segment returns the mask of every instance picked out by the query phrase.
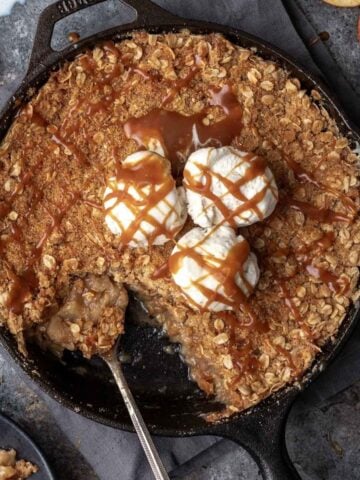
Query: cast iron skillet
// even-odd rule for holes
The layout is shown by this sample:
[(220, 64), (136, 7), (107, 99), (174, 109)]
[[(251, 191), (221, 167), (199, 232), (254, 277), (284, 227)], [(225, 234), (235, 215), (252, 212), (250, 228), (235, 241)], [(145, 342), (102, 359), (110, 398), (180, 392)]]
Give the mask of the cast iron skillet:
[[(135, 321), (142, 312), (133, 307), (127, 316), (127, 332), (123, 339), (122, 349), (131, 356), (132, 361), (125, 366), (125, 373), (150, 430), (154, 434), (177, 436), (212, 434), (230, 438), (245, 447), (256, 459), (265, 480), (288, 480), (292, 478), (300, 478), (291, 464), (285, 448), (284, 428), (289, 409), (298, 393), (318, 375), (335, 356), (349, 335), (359, 316), (359, 305), (351, 308), (338, 333), (336, 341), (327, 345), (317, 359), (313, 367), (303, 378), (300, 385), (287, 387), (246, 411), (216, 425), (206, 423), (201, 414), (221, 408), (212, 400), (205, 397), (187, 377), (187, 369), (181, 362), (178, 355), (168, 353), (167, 340), (150, 326), (140, 326)], [(45, 9), (40, 17), (28, 72), (23, 82), (0, 116), (0, 138), (4, 136), (20, 105), (30, 97), (33, 92), (47, 80), (51, 71), (57, 69), (64, 61), (73, 59), (79, 52), (92, 47), (99, 41), (107, 39), (120, 40), (129, 36), (132, 30), (143, 29), (155, 33), (178, 31), (185, 27), (194, 33), (220, 32), (235, 44), (247, 47), (256, 47), (260, 55), (274, 60), (295, 75), (309, 91), (316, 87), (323, 97), (323, 105), (336, 120), (342, 133), (355, 142), (360, 140), (360, 136), (351, 125), (324, 85), (276, 48), (257, 38), (235, 29), (215, 24), (182, 19), (171, 14), (147, 0), (126, 0), (127, 4), (135, 10), (137, 18), (131, 23), (104, 31), (68, 47), (60, 52), (53, 51), (50, 46), (54, 23), (72, 13), (105, 0), (61, 0)], [(65, 406), (95, 421), (125, 430), (132, 430), (132, 426), (123, 404), (105, 366), (97, 359), (88, 362), (75, 354), (67, 353), (61, 362), (34, 347), (30, 347), (29, 358), (25, 359), (18, 351), (13, 337), (3, 328), (0, 332), (0, 341), (19, 366), (47, 393)]]

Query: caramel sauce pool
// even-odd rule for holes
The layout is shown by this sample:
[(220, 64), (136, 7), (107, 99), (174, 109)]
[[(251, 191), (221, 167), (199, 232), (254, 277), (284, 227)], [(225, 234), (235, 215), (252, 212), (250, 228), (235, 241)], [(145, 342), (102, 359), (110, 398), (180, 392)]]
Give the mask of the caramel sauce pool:
[(124, 125), (124, 130), (127, 137), (135, 140), (139, 146), (146, 148), (151, 138), (158, 140), (163, 147), (166, 156), (174, 166), (180, 161), (184, 162), (187, 156), (196, 149), (205, 146), (216, 146), (229, 145), (235, 137), (241, 133), (242, 123), (242, 110), (229, 84), (217, 89), (210, 89), (210, 105), (221, 107), (224, 113), (224, 118), (212, 124), (207, 125), (203, 122), (207, 114), (206, 110), (202, 112), (187, 116), (180, 113), (162, 108), (157, 108), (142, 117), (129, 119)]

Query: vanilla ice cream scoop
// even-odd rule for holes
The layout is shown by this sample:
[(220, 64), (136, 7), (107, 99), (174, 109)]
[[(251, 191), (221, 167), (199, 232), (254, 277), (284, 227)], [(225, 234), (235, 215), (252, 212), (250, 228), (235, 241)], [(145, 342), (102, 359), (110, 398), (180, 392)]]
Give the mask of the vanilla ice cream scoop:
[(180, 287), (192, 306), (202, 311), (212, 311), (235, 310), (245, 303), (247, 298), (252, 292), (259, 279), (260, 274), (256, 257), (250, 250), (248, 242), (241, 236), (237, 236), (232, 228), (225, 226), (204, 229), (195, 227), (180, 238), (169, 259), (169, 269), (175, 283)]
[(117, 166), (117, 175), (109, 180), (104, 196), (105, 222), (113, 234), (120, 236), (121, 244), (133, 247), (145, 247), (151, 245), (160, 245), (165, 243), (176, 235), (185, 223), (187, 214), (184, 190), (176, 187), (175, 181), (171, 175), (170, 162), (165, 158), (153, 152), (145, 151), (139, 151), (127, 157), (122, 163)]
[(263, 159), (255, 154), (243, 152), (230, 147), (223, 147), (219, 148), (201, 148), (190, 155), (184, 169), (184, 181), (189, 213), (195, 223), (203, 227), (208, 227), (221, 224), (237, 227), (246, 226), (262, 220), (272, 214), (278, 199), (278, 190), (272, 173)]

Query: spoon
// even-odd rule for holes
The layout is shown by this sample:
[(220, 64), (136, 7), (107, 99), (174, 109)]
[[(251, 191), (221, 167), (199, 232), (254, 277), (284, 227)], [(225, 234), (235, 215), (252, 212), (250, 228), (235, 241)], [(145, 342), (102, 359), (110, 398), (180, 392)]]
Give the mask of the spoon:
[(105, 361), (112, 373), (116, 383), (122, 396), (135, 429), (156, 480), (170, 480), (168, 475), (162, 462), (141, 414), (137, 406), (123, 373), (120, 362), (117, 355), (119, 338), (112, 349), (106, 353), (100, 354), (101, 358)]

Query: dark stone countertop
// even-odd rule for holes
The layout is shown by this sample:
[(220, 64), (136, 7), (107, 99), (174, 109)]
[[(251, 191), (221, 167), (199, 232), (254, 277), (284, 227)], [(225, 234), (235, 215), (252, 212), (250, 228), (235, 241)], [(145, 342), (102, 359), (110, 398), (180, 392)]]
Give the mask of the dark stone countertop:
[[(291, 458), (299, 469), (303, 479), (334, 480), (354, 480), (360, 477), (359, 447), (360, 441), (360, 381), (317, 407), (311, 406), (300, 400), (296, 404), (290, 416), (287, 429), (287, 442)], [(82, 438), (72, 443), (66, 438), (59, 425), (55, 422), (48, 406), (18, 371), (5, 353), (0, 350), (0, 410), (19, 423), (34, 439), (44, 451), (60, 480), (94, 480), (98, 478), (86, 459), (77, 451)], [(16, 5), (11, 16), (0, 18), (0, 106), (5, 102), (25, 73), (38, 15), (52, 0), (27, 0), (25, 6)], [(360, 94), (360, 78), (357, 70), (360, 63), (360, 47), (356, 35), (357, 9), (335, 9), (316, 0), (296, 0), (318, 32), (327, 31), (330, 35), (327, 44), (333, 56), (356, 91)], [(260, 479), (254, 462), (245, 451), (228, 441), (226, 451), (214, 456), (206, 466), (199, 466), (182, 478), (190, 480)], [(71, 26), (59, 25), (57, 44), (62, 45), (64, 33), (73, 30), (79, 31), (83, 35), (119, 23), (121, 17), (115, 0), (109, 0), (106, 14), (101, 13), (101, 5), (93, 8), (93, 15), (83, 14), (73, 19)]]

